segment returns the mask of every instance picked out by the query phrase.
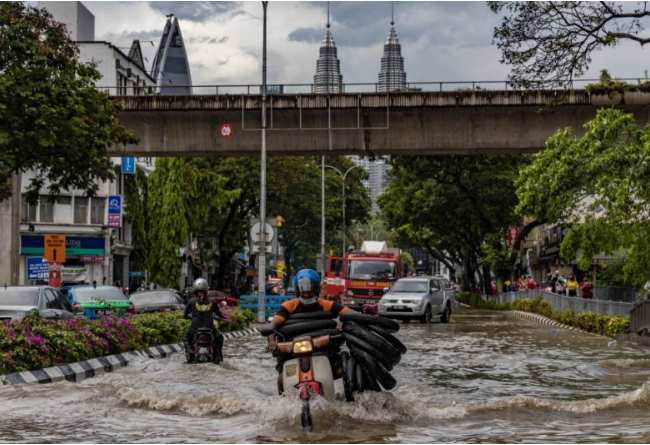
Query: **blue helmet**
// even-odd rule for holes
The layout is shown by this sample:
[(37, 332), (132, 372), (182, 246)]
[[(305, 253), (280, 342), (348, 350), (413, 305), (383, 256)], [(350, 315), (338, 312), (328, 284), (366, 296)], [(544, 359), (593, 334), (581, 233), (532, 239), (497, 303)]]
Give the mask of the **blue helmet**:
[[(317, 272), (311, 269), (303, 269), (296, 273), (292, 283), (300, 300), (305, 304), (313, 304), (320, 293), (320, 277)], [(310, 292), (310, 291), (314, 293), (315, 296), (305, 301), (301, 296), (301, 292)]]

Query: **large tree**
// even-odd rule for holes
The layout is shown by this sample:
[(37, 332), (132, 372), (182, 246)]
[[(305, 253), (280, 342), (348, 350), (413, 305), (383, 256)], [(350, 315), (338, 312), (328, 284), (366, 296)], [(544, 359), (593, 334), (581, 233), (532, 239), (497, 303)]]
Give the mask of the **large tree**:
[(630, 259), (626, 272), (637, 275), (640, 282), (650, 269), (650, 126), (641, 129), (634, 120), (634, 116), (615, 109), (600, 109), (594, 119), (584, 124), (585, 134), (581, 137), (574, 136), (569, 128), (559, 130), (547, 141), (545, 150), (535, 155), (533, 163), (522, 170), (521, 175), (516, 184), (519, 199), (518, 212), (523, 215), (531, 215), (540, 220), (562, 224), (571, 228), (561, 247), (561, 253), (566, 258), (573, 258), (579, 253), (579, 266), (585, 271), (597, 253), (624, 253)]
[(493, 38), (502, 55), (501, 63), (512, 65), (510, 78), (515, 85), (525, 87), (535, 86), (544, 87), (559, 87), (584, 74), (590, 65), (592, 52), (608, 47), (612, 47), (623, 41), (637, 42), (642, 46), (650, 42), (650, 37), (646, 35), (643, 19), (650, 16), (646, 2), (578, 2), (572, 1), (552, 2), (504, 2), (488, 1), (488, 5), (495, 14), (503, 14), (501, 24), (494, 29)]
[(15, 2), (1, 2), (0, 7), (0, 201), (12, 196), (9, 178), (19, 171), (33, 170), (37, 173), (31, 181), (26, 198), (28, 202), (35, 203), (42, 188), (48, 183), (48, 194), (57, 195), (61, 190), (80, 189), (92, 194), (97, 190), (96, 179), (108, 180), (114, 177), (113, 165), (106, 156), (107, 147), (120, 143), (135, 143), (135, 137), (120, 126), (116, 117), (120, 107), (94, 86), (100, 75), (93, 65), (80, 62), (78, 48), (67, 35), (65, 26), (54, 21), (47, 11)]
[[(223, 288), (227, 284), (228, 272), (234, 269), (233, 256), (247, 244), (250, 219), (259, 215), (259, 159), (239, 158), (158, 159), (154, 173), (149, 177), (148, 202), (150, 262), (154, 282), (175, 287), (180, 275), (180, 261), (178, 250), (192, 233), (199, 232), (206, 238), (217, 239), (217, 249), (203, 249), (202, 267), (206, 267), (208, 261), (216, 261), (216, 286)], [(267, 217), (283, 216), (284, 225), (279, 231), (280, 243), (284, 245), (288, 277), (293, 267), (315, 267), (315, 256), (320, 250), (321, 206), (321, 173), (311, 159), (299, 157), (270, 157), (267, 168)], [(326, 224), (328, 247), (336, 240), (340, 246), (341, 208), (341, 178), (328, 168), (326, 180)], [(346, 182), (347, 203), (346, 220), (349, 227), (351, 220), (365, 221), (370, 207), (370, 199), (360, 180), (366, 179), (365, 172), (360, 169), (351, 173)], [(351, 160), (335, 158), (330, 161), (335, 166), (348, 169)]]
[[(389, 226), (396, 229), (399, 237), (397, 242), (403, 247), (426, 247), (431, 256), (452, 268), (455, 263), (463, 264), (463, 283), (465, 287), (474, 283), (474, 272), (479, 272), (485, 286), (489, 285), (490, 266), (486, 260), (488, 248), (506, 253), (505, 236), (507, 226), (522, 221), (513, 213), (517, 202), (514, 190), (514, 182), (521, 166), (527, 162), (527, 157), (511, 155), (488, 155), (483, 157), (469, 156), (394, 157), (391, 162), (393, 182), (379, 199), (379, 205)], [(482, 262), (479, 269), (479, 258)]]

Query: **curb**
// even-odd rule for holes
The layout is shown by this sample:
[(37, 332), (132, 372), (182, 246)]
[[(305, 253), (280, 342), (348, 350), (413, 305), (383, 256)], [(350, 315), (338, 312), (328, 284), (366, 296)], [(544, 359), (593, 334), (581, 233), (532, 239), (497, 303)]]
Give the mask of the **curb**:
[[(168, 357), (175, 353), (183, 352), (184, 348), (182, 342), (170, 345), (156, 346), (139, 351), (134, 351), (90, 359), (89, 360), (35, 370), (18, 372), (4, 376), (0, 376), (0, 385), (13, 385), (35, 383), (45, 384), (59, 382), (65, 380), (78, 383), (86, 379), (128, 366), (130, 361), (139, 358), (163, 358)], [(225, 340), (248, 336), (260, 332), (255, 328), (247, 329), (223, 334)]]
[(565, 325), (554, 320), (546, 317), (539, 314), (522, 311), (514, 310), (507, 310), (506, 313), (515, 317), (523, 319), (534, 322), (540, 324), (561, 328), (567, 330), (575, 331), (579, 331), (588, 334), (610, 339), (610, 337), (605, 336), (591, 332), (587, 331), (571, 326)]

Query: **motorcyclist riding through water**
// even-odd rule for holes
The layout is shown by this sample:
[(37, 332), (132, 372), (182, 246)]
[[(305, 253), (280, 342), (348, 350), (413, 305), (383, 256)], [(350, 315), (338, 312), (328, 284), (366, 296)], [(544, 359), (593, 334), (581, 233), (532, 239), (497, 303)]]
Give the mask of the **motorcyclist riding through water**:
[[(287, 318), (292, 314), (324, 311), (333, 313), (336, 316), (346, 313), (355, 312), (353, 310), (333, 301), (319, 299), (320, 289), (320, 277), (316, 271), (309, 269), (302, 269), (294, 277), (293, 283), (296, 293), (296, 298), (284, 302), (278, 310), (272, 320), (272, 329), (276, 330), (283, 325)], [(336, 379), (342, 376), (340, 357), (335, 360), (331, 361), (333, 376)], [(272, 333), (267, 337), (268, 341), (267, 352), (272, 352), (276, 349), (277, 343), (276, 334)], [(282, 372), (280, 372), (278, 380), (278, 390), (281, 395), (283, 391)]]
[(204, 278), (200, 278), (194, 281), (192, 288), (194, 296), (190, 298), (184, 312), (184, 318), (191, 318), (192, 323), (183, 340), (186, 353), (187, 362), (190, 363), (195, 360), (194, 349), (194, 338), (196, 330), (200, 328), (209, 328), (213, 330), (213, 363), (218, 364), (223, 361), (222, 351), (224, 339), (223, 335), (215, 328), (215, 318), (224, 318), (216, 301), (212, 298), (208, 298), (207, 294), (209, 288), (208, 283)]

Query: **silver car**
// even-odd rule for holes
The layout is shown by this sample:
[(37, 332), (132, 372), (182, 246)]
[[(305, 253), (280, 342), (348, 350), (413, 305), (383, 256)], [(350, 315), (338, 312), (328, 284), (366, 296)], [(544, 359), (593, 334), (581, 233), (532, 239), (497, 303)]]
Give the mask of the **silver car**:
[(57, 289), (47, 286), (4, 286), (0, 288), (0, 322), (7, 321), (12, 322), (21, 320), (33, 310), (36, 310), (42, 318), (47, 319), (56, 320), (73, 318), (75, 315), (73, 309), (65, 297)]
[(431, 323), (435, 317), (439, 316), (442, 323), (449, 322), (453, 305), (455, 301), (455, 293), (448, 280), (442, 277), (419, 276), (399, 279), (393, 285), (383, 296), (379, 302), (379, 315), (386, 317), (408, 321), (415, 319), (419, 319), (421, 323)]

